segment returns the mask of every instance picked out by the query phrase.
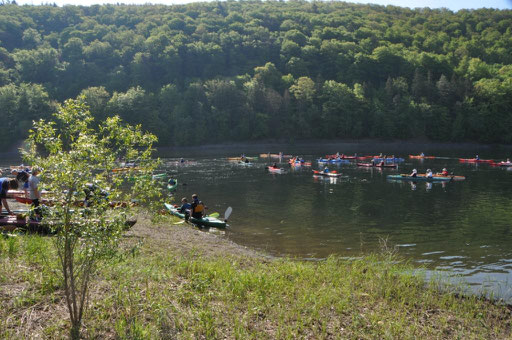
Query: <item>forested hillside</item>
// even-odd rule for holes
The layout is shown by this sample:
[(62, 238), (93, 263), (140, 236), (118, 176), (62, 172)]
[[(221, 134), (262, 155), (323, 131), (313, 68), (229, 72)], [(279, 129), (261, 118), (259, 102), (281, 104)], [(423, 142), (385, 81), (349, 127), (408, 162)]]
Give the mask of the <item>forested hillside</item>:
[(438, 141), (478, 141), (486, 143), (512, 143), (512, 12), (488, 9), (453, 12), (446, 10), (414, 9), (351, 4), (342, 2), (270, 1), (219, 1), (175, 6), (147, 5), (142, 6), (110, 5), (85, 7), (25, 6), (6, 4), (0, 6), (0, 115), (3, 128), (0, 145), (6, 146), (24, 137), (32, 120), (46, 117), (54, 111), (55, 103), (83, 94), (96, 118), (101, 119), (110, 114), (118, 114), (131, 124), (139, 123), (159, 136), (161, 145), (199, 144), (258, 139), (357, 138), (425, 138)]

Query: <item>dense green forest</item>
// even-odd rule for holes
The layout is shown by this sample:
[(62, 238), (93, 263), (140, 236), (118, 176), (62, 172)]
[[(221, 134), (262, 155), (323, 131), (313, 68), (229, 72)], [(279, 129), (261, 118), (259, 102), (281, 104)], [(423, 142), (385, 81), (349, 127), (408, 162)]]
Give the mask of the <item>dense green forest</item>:
[(169, 6), (155, 5), (133, 6), (126, 5), (64, 6), (22, 6), (6, 3), (0, 6), (0, 115), (4, 128), (0, 138), (0, 145), (7, 146), (24, 137), (32, 120), (47, 117), (55, 110), (55, 103), (81, 95), (85, 97), (95, 117), (100, 120), (111, 114), (118, 114), (130, 124), (139, 123), (158, 136), (161, 145), (203, 144), (230, 141), (273, 139), (394, 138), (399, 139), (422, 138), (439, 141), (477, 141), (487, 143), (512, 143), (512, 11), (487, 9), (457, 11), (407, 8), (318, 1), (231, 1)]

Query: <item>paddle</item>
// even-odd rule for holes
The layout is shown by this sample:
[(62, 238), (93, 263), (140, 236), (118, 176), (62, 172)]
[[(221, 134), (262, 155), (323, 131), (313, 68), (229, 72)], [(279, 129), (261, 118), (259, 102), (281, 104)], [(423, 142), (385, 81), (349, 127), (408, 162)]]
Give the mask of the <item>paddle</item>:
[(227, 221), (227, 220), (230, 216), (233, 210), (232, 207), (228, 207), (225, 212), (224, 216), (224, 220)]
[(182, 221), (179, 221), (175, 223), (173, 223), (173, 225), (177, 225), (185, 223), (185, 220), (180, 220)]

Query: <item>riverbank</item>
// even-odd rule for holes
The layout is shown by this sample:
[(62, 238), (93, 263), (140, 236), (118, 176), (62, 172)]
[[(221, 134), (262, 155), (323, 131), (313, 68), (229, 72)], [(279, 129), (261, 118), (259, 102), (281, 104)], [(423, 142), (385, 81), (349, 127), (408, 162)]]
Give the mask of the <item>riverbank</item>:
[[(435, 283), (425, 284), (421, 276), (413, 276), (411, 268), (388, 251), (351, 260), (334, 258), (318, 262), (306, 262), (289, 259), (276, 259), (235, 244), (217, 234), (205, 232), (184, 224), (174, 225), (171, 218), (153, 225), (147, 217), (140, 216), (138, 222), (124, 237), (120, 255), (104, 264), (93, 282), (84, 323), (84, 338), (145, 338), (266, 339), (289, 338), (327, 339), (346, 338), (471, 338), (502, 339), (511, 337), (511, 311), (506, 307), (493, 304), (475, 297), (459, 298), (453, 293), (441, 293)], [(56, 258), (51, 246), (51, 237), (19, 236), (0, 239), (0, 260), (2, 271), (0, 284), (0, 337), (5, 338), (64, 338), (67, 334), (67, 312), (59, 286)]]

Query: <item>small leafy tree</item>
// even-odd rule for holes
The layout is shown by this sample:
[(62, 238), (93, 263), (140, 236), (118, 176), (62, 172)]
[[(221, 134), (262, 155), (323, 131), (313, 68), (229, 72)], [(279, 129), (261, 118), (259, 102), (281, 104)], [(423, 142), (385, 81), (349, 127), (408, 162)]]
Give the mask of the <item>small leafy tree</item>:
[[(88, 287), (100, 261), (116, 252), (121, 235), (132, 212), (131, 202), (136, 199), (141, 205), (160, 195), (150, 177), (158, 162), (151, 158), (156, 137), (142, 132), (140, 126), (135, 127), (123, 124), (118, 117), (108, 118), (93, 130), (93, 118), (82, 98), (77, 100), (69, 100), (60, 106), (53, 122), (41, 120), (35, 123), (27, 141), (28, 147), (22, 151), (24, 159), (42, 168), (41, 182), (48, 191), (54, 205), (44, 212), (42, 221), (49, 226), (56, 234), (54, 243), (60, 260), (64, 291), (71, 324), (71, 338), (75, 339), (79, 338), (83, 317), (87, 304)], [(119, 168), (119, 160), (136, 160), (136, 168), (114, 172), (114, 168)], [(80, 206), (85, 199), (87, 190), (88, 206)], [(135, 182), (127, 181), (127, 177), (135, 177)]]

